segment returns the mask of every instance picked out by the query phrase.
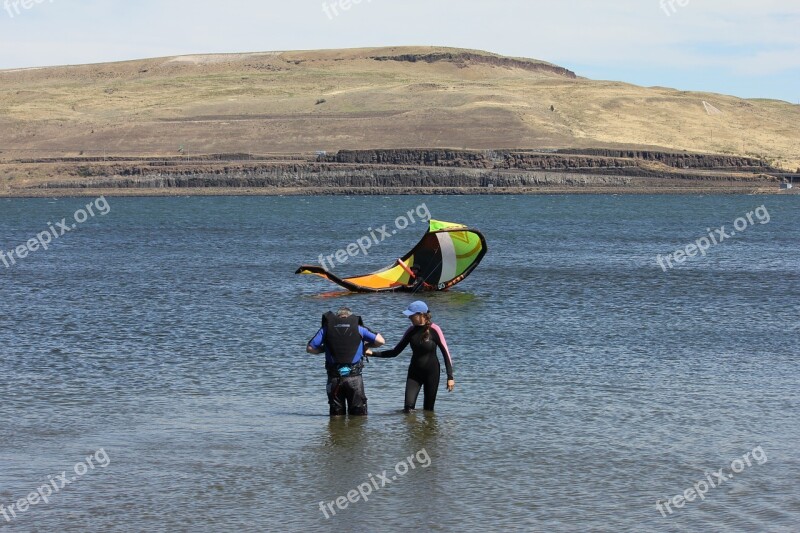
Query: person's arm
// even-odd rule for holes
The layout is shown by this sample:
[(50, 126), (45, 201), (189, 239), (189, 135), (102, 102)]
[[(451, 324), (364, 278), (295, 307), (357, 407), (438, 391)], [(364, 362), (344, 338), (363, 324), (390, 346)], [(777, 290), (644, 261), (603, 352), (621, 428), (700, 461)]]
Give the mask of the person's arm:
[(360, 326), (359, 331), (362, 337), (365, 342), (365, 347), (379, 347), (385, 345), (385, 340), (381, 334), (373, 332), (372, 330), (364, 326)]
[(445, 364), (447, 377), (447, 387), (448, 391), (453, 391), (455, 384), (452, 360), (451, 356), (444, 334), (439, 326), (431, 323), (431, 330), (435, 331), (436, 343), (437, 345), (442, 352)]
[(364, 350), (364, 355), (368, 357), (372, 356), (374, 354), (370, 347), (378, 347), (383, 345), (385, 341), (381, 334), (373, 332), (372, 330), (364, 326), (359, 326), (359, 332), (362, 338)]
[(313, 338), (309, 342), (306, 349), (307, 353), (312, 354), (319, 354), (324, 353), (323, 340), (324, 336), (322, 327)]
[(396, 357), (406, 348), (410, 341), (410, 334), (413, 329), (413, 325), (412, 327), (408, 328), (400, 342), (392, 349), (375, 352), (371, 353), (371, 357), (386, 358), (391, 358)]

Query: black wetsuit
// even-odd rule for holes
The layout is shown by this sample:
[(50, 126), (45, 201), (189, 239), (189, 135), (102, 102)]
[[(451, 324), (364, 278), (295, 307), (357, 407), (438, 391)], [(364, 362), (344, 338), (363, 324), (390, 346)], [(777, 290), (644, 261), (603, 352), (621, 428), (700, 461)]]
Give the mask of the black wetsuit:
[(404, 411), (414, 410), (420, 389), (424, 387), (424, 410), (433, 411), (439, 384), (441, 369), (437, 354), (437, 347), (442, 351), (448, 379), (453, 379), (453, 371), (452, 360), (442, 331), (437, 325), (431, 324), (429, 339), (424, 339), (425, 326), (413, 326), (408, 329), (399, 343), (393, 349), (375, 352), (374, 357), (390, 358), (397, 356), (411, 343), (412, 356), (408, 372), (406, 385)]

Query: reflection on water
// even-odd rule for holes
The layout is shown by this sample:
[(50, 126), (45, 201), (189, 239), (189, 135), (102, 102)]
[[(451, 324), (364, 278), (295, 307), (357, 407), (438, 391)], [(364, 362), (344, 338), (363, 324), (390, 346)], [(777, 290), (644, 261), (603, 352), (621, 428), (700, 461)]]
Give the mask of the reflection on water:
[(328, 431), (324, 442), (326, 447), (333, 447), (337, 453), (341, 449), (352, 449), (360, 445), (363, 440), (364, 433), (368, 422), (368, 418), (360, 416), (344, 416), (340, 417), (330, 417), (327, 426)]

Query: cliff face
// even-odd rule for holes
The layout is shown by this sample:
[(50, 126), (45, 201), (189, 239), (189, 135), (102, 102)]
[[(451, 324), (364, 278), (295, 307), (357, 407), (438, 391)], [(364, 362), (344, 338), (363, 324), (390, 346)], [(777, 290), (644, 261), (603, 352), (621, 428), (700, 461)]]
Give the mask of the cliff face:
[(434, 150), (395, 149), (391, 150), (343, 150), (334, 155), (321, 157), (320, 161), (351, 164), (380, 164), (471, 168), (563, 170), (619, 169), (640, 167), (642, 162), (654, 162), (677, 169), (703, 169), (753, 171), (769, 171), (771, 167), (765, 162), (757, 159), (725, 155), (647, 151), (599, 150), (564, 150), (548, 153), (500, 150), (496, 151)]
[(127, 190), (156, 191), (246, 190), (254, 192), (288, 191), (331, 194), (379, 194), (431, 192), (454, 194), (520, 193), (549, 191), (665, 192), (680, 191), (752, 192), (777, 186), (778, 178), (746, 169), (770, 170), (767, 165), (757, 160), (714, 155), (607, 151), (600, 155), (572, 153), (540, 153), (517, 151), (473, 151), (436, 149), (432, 150), (377, 150), (347, 151), (299, 160), (243, 160), (241, 154), (203, 156), (190, 162), (182, 158), (98, 161), (94, 158), (51, 161), (47, 164), (59, 177), (16, 186), (8, 194), (21, 195), (28, 191), (56, 190), (71, 193), (102, 190), (112, 194)]
[(320, 160), (337, 163), (350, 164), (377, 164), (427, 166), (445, 166), (463, 168), (491, 168), (491, 163), (482, 152), (441, 149), (392, 149), (390, 150), (341, 150), (334, 155), (321, 157)]
[(715, 155), (691, 153), (676, 153), (652, 151), (622, 150), (596, 149), (574, 150), (557, 150), (557, 154), (581, 154), (599, 157), (622, 158), (658, 162), (674, 168), (719, 169), (754, 171), (761, 171), (770, 170), (770, 166), (765, 161), (749, 157), (722, 155)]
[(542, 62), (467, 52), (459, 53), (402, 54), (391, 56), (373, 56), (370, 58), (377, 61), (420, 62), (432, 63), (441, 62), (453, 63), (461, 68), (466, 68), (471, 64), (481, 64), (520, 69), (532, 72), (552, 74), (571, 79), (577, 79), (576, 74), (568, 69)]
[(102, 177), (43, 183), (38, 188), (57, 189), (94, 189), (235, 188), (290, 188), (313, 189), (325, 188), (331, 191), (359, 189), (363, 192), (379, 189), (383, 191), (404, 188), (410, 189), (445, 188), (459, 189), (550, 186), (612, 185), (623, 186), (630, 184), (633, 178), (613, 176), (594, 177), (577, 174), (555, 173), (510, 173), (500, 174), (478, 171), (458, 172), (436, 169), (354, 169), (350, 170), (334, 169), (318, 169), (314, 173), (305, 169), (243, 169), (226, 173), (204, 172), (169, 173), (162, 172), (114, 177)]
[(723, 155), (612, 150), (547, 152), (497, 150), (477, 151), (442, 149), (391, 149), (387, 150), (351, 150), (329, 155), (270, 156), (249, 154), (207, 154), (189, 159), (185, 156), (114, 158), (83, 157), (19, 160), (0, 164), (0, 172), (8, 177), (0, 183), (0, 196), (94, 194), (102, 190), (107, 194), (168, 194), (172, 191), (194, 194), (206, 194), (211, 190), (255, 194), (519, 194), (549, 192), (657, 193), (661, 192), (704, 193), (734, 192), (738, 193), (775, 192), (783, 176), (761, 160)]

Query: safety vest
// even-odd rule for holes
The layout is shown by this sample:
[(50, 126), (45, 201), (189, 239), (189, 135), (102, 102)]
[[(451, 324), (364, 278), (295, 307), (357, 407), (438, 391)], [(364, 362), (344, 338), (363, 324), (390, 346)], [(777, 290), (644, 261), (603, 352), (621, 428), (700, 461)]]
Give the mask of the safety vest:
[(353, 364), (354, 360), (363, 341), (359, 328), (361, 321), (359, 316), (353, 315), (346, 317), (340, 317), (331, 311), (322, 316), (322, 325), (324, 333), (324, 337), (323, 342), (334, 361), (338, 364)]

